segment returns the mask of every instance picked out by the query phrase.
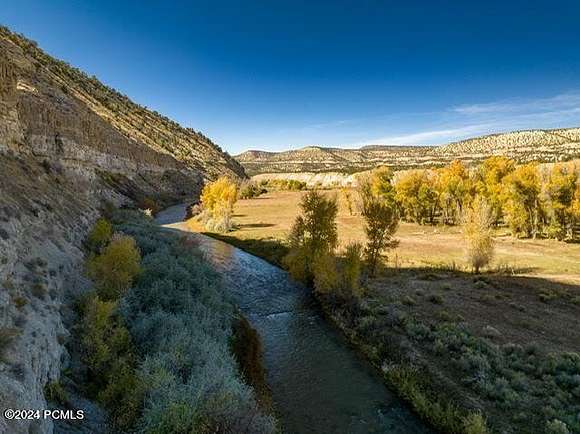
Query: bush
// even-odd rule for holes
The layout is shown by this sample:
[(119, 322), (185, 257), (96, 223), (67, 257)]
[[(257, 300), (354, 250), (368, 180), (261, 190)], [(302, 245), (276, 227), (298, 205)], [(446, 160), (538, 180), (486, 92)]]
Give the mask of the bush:
[(119, 234), (114, 236), (110, 244), (104, 248), (101, 254), (89, 260), (87, 267), (89, 276), (95, 283), (99, 296), (104, 300), (115, 300), (122, 296), (132, 284), (134, 280), (140, 272), (140, 264), (141, 256), (134, 239), (128, 236)]
[(352, 242), (347, 245), (345, 251), (345, 255), (342, 262), (341, 276), (342, 282), (342, 289), (347, 295), (357, 297), (355, 298), (360, 298), (363, 294), (361, 283), (362, 260), (363, 248), (361, 244), (357, 242)]
[(99, 218), (95, 223), (87, 238), (87, 245), (90, 250), (94, 252), (98, 252), (107, 245), (110, 241), (113, 234), (112, 226), (110, 222), (103, 218)]
[(117, 302), (100, 301), (97, 296), (93, 296), (87, 302), (81, 327), (82, 331), (82, 358), (89, 370), (89, 382), (92, 393), (108, 410), (115, 426), (124, 430), (133, 426), (139, 414), (142, 400), (142, 386), (135, 372), (136, 359), (130, 335), (117, 311)]
[(491, 208), (483, 198), (476, 198), (471, 206), (465, 210), (462, 220), (463, 232), (466, 244), (466, 256), (475, 273), (479, 273), (480, 269), (489, 264), (493, 256), (493, 252), (494, 248), (492, 234), (492, 227), (494, 220)]
[(134, 214), (126, 216), (119, 229), (133, 237), (143, 253), (142, 273), (123, 299), (121, 313), (143, 359), (138, 372), (140, 383), (144, 385), (145, 405), (139, 421), (139, 427), (144, 432), (173, 433), (177, 432), (270, 434), (277, 430), (275, 420), (259, 409), (253, 390), (241, 379), (236, 360), (231, 351), (233, 308), (228, 301), (219, 277), (209, 266), (200, 251), (188, 240), (163, 232), (155, 225)]
[(260, 196), (260, 195), (265, 193), (268, 191), (265, 189), (260, 187), (255, 183), (251, 181), (246, 181), (241, 184), (239, 190), (239, 199), (249, 199)]

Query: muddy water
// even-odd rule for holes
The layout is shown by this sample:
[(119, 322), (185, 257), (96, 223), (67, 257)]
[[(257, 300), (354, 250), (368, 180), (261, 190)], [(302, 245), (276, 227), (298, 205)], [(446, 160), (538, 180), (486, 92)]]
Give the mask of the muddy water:
[[(431, 433), (384, 385), (378, 374), (349, 347), (343, 336), (321, 318), (306, 288), (290, 279), (286, 272), (230, 245), (199, 234), (192, 234), (213, 265), (223, 276), (226, 285), (244, 314), (260, 334), (263, 342), (265, 366), (276, 409), (287, 434)], [(179, 230), (188, 231), (182, 221), (185, 213), (183, 206), (174, 206), (160, 213), (157, 218), (158, 223)]]

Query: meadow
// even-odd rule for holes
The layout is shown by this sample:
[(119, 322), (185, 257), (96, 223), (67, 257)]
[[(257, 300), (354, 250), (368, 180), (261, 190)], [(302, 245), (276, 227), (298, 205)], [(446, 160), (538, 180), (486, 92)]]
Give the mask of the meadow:
[[(492, 269), (524, 275), (547, 278), (563, 282), (580, 284), (580, 244), (567, 243), (546, 239), (518, 239), (510, 236), (508, 228), (500, 228), (495, 231), (495, 255), (492, 264)], [(460, 227), (439, 225), (433, 226), (402, 222), (395, 236), (400, 242), (399, 246), (389, 255), (387, 263), (389, 267), (402, 268), (430, 267), (464, 269), (466, 265), (463, 256), (463, 240)], [(299, 203), (303, 192), (295, 191), (271, 191), (256, 198), (236, 201), (234, 213), (234, 230), (226, 234), (239, 240), (285, 240), (295, 218), (299, 213)], [(360, 214), (350, 215), (343, 193), (338, 190), (330, 190), (325, 193), (339, 198), (339, 209), (337, 221), (340, 242), (343, 247), (351, 241), (365, 241), (363, 223)], [(193, 230), (204, 231), (203, 227), (194, 221), (190, 221)]]
[[(494, 230), (495, 254), (492, 263), (479, 274), (473, 274), (464, 258), (464, 243), (460, 226), (422, 225), (402, 222), (395, 236), (401, 243), (385, 257), (378, 277), (364, 281), (366, 295), (355, 303), (322, 303), (327, 315), (384, 374), (386, 380), (426, 420), (443, 432), (464, 432), (465, 415), (483, 414), (492, 430), (500, 432), (574, 432), (579, 427), (578, 410), (580, 357), (578, 353), (580, 305), (580, 244), (546, 239), (518, 239), (510, 235), (508, 229), (500, 227)], [(301, 191), (270, 191), (256, 198), (239, 200), (234, 209), (234, 230), (224, 235), (208, 233), (277, 264), (287, 252), (285, 240), (299, 209)], [(339, 252), (351, 241), (366, 242), (361, 215), (350, 213), (342, 191), (327, 190), (325, 194), (337, 196), (339, 204), (337, 221), (340, 243)], [(192, 230), (207, 231), (193, 219), (188, 222)]]

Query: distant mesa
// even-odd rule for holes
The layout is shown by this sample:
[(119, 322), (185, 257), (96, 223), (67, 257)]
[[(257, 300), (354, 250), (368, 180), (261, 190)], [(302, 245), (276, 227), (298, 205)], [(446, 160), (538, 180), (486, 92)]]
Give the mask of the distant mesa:
[(244, 168), (249, 175), (272, 173), (299, 173), (304, 172), (315, 173), (332, 172), (353, 173), (368, 170), (378, 166), (385, 165), (397, 170), (443, 166), (456, 158), (468, 164), (472, 164), (494, 155), (504, 155), (522, 163), (531, 161), (546, 162), (565, 161), (580, 157), (580, 128), (563, 129), (518, 131), (482, 136), (438, 146), (408, 146), (370, 145), (355, 149), (328, 148), (317, 146), (310, 146), (300, 149), (280, 152), (248, 151), (234, 157)]

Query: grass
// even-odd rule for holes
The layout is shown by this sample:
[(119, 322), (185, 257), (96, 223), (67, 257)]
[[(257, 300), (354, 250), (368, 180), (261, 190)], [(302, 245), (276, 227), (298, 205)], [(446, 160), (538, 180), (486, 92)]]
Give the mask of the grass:
[[(506, 229), (499, 229), (495, 232), (496, 252), (490, 271), (497, 272), (544, 276), (563, 281), (580, 283), (580, 244), (571, 244), (550, 240), (516, 239), (507, 235)], [(459, 269), (466, 267), (463, 255), (463, 242), (460, 228), (445, 226), (422, 226), (412, 223), (401, 223), (395, 238), (400, 240), (399, 246), (390, 259), (391, 263), (396, 260), (398, 267), (409, 268), (425, 267), (441, 271)], [(298, 214), (301, 192), (283, 191), (274, 191), (252, 199), (239, 200), (235, 205), (234, 222), (236, 229), (227, 234), (227, 242), (238, 243), (244, 241), (251, 244), (251, 240), (285, 240), (295, 218)], [(339, 200), (339, 210), (337, 222), (341, 248), (352, 241), (365, 241), (363, 223), (360, 215), (350, 215), (342, 194), (338, 191), (331, 190), (326, 194), (336, 194)], [(253, 251), (258, 253), (263, 249), (262, 257), (276, 258), (280, 255), (270, 255), (269, 248), (263, 244)], [(203, 228), (193, 222), (193, 230), (203, 232)], [(256, 246), (239, 244), (240, 248), (251, 248)]]
[[(580, 369), (577, 343), (580, 339), (580, 329), (569, 325), (575, 324), (580, 313), (580, 245), (548, 240), (520, 240), (507, 236), (500, 229), (496, 233), (496, 257), (491, 267), (478, 276), (468, 272), (463, 259), (463, 241), (458, 228), (422, 226), (402, 223), (396, 236), (401, 242), (378, 277), (367, 282), (368, 297), (355, 307), (335, 302), (325, 309), (327, 315), (376, 366), (395, 366), (395, 371), (384, 372), (391, 387), (407, 400), (423, 418), (444, 432), (486, 433), (488, 425), (496, 431), (517, 429), (521, 433), (554, 432), (563, 427), (575, 431), (578, 423), (574, 417), (580, 409), (574, 402)], [(225, 235), (208, 234), (262, 257), (278, 265), (286, 250), (283, 241), (298, 211), (299, 192), (272, 192), (255, 199), (239, 201), (236, 205), (235, 230)], [(351, 241), (364, 241), (360, 216), (350, 216), (342, 202), (337, 220), (341, 247)]]

